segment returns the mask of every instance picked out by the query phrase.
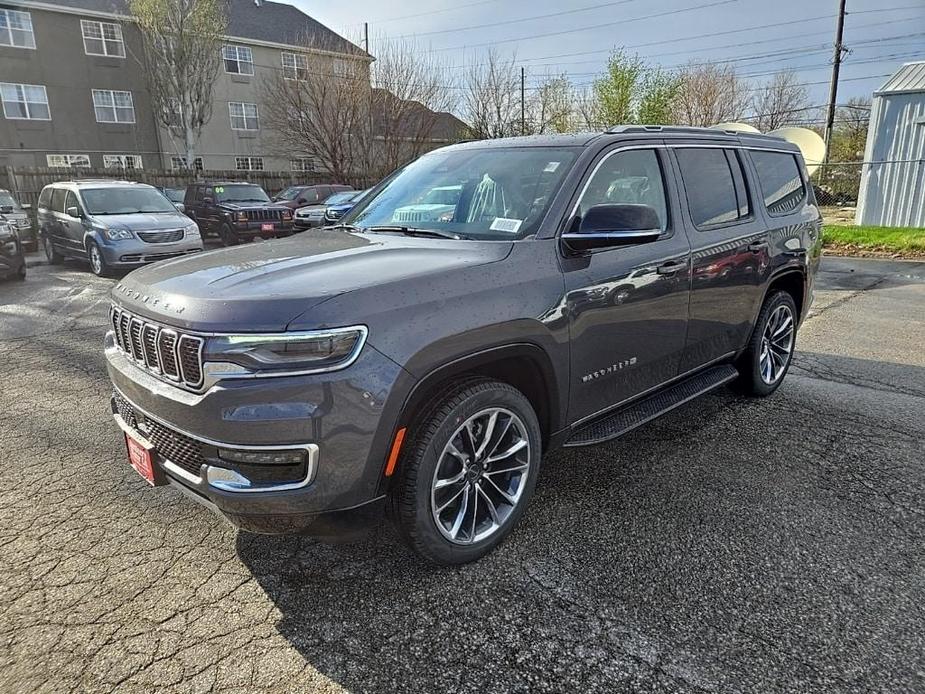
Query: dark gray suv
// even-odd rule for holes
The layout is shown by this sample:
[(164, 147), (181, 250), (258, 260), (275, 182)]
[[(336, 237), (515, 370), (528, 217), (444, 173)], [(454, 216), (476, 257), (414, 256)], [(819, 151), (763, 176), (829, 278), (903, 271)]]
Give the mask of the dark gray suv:
[[(171, 484), (251, 532), (325, 535), (374, 521), (386, 511), (414, 549), (437, 563), (460, 563), (479, 558), (499, 543), (518, 522), (532, 494), (543, 454), (559, 446), (584, 446), (607, 441), (724, 383), (759, 397), (773, 393), (789, 370), (797, 329), (810, 304), (821, 244), (820, 217), (798, 148), (773, 137), (709, 130), (642, 126), (616, 128), (601, 134), (508, 139), (457, 145), (427, 154), (383, 181), (337, 226), (312, 234), (174, 260), (133, 272), (115, 287), (106, 355), (113, 385), (112, 410), (126, 437), (129, 460), (152, 485)], [(443, 204), (429, 202), (435, 189), (455, 191)]]

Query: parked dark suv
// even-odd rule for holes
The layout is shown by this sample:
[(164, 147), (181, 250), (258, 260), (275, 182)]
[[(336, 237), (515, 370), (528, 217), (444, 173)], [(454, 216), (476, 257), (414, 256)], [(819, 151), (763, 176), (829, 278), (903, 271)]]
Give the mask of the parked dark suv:
[(184, 201), (184, 212), (198, 223), (201, 233), (218, 235), (226, 245), (236, 245), (242, 241), (257, 238), (272, 238), (291, 235), (293, 230), (293, 212), (287, 207), (273, 203), (261, 187), (251, 183), (233, 182), (199, 182), (187, 186)]
[[(798, 148), (777, 138), (709, 129), (620, 127), (601, 134), (508, 139), (457, 145), (429, 153), (381, 183), (335, 227), (309, 235), (169, 262), (134, 272), (115, 288), (105, 357), (115, 389), (111, 407), (127, 438), (130, 461), (153, 484), (172, 484), (251, 532), (320, 534), (377, 517), (384, 506), (412, 547), (433, 561), (450, 564), (475, 560), (496, 546), (517, 524), (532, 494), (543, 454), (559, 446), (584, 446), (607, 441), (724, 383), (764, 397), (781, 385), (790, 364), (798, 327), (810, 304), (821, 244), (819, 215)], [(447, 209), (412, 222), (395, 220), (426, 203), (431, 190), (458, 187)]]

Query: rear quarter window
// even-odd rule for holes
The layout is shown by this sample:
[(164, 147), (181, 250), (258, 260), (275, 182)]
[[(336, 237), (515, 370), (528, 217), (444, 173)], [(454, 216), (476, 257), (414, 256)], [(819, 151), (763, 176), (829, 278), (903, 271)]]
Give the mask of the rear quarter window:
[(49, 208), (51, 204), (52, 192), (52, 187), (45, 187), (41, 192), (38, 201), (38, 208)]
[(750, 155), (757, 171), (764, 203), (769, 213), (773, 215), (781, 215), (789, 213), (797, 209), (807, 195), (796, 156), (790, 153), (753, 150)]

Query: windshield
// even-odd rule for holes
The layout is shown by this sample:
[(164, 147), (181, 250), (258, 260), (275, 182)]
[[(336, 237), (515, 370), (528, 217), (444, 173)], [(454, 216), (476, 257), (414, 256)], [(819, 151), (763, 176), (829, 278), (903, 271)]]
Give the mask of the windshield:
[(92, 215), (122, 214), (141, 213), (172, 213), (176, 214), (177, 210), (159, 191), (150, 187), (111, 187), (95, 189), (85, 189), (80, 192), (87, 212)]
[(334, 205), (348, 202), (354, 198), (357, 194), (356, 190), (347, 192), (337, 193), (327, 198), (324, 202), (325, 205)]
[(250, 184), (233, 184), (235, 185), (216, 186), (215, 189), (216, 200), (220, 202), (270, 202), (269, 198), (263, 189), (258, 186)]
[(6, 191), (0, 191), (0, 207), (5, 207), (10, 206), (18, 210), (19, 206), (18, 202), (14, 199), (10, 193)]
[(163, 191), (165, 195), (171, 202), (180, 203), (184, 201), (185, 194), (185, 190), (181, 189), (169, 188), (165, 188)]
[(343, 222), (364, 229), (377, 226), (405, 226), (417, 229), (434, 230), (470, 238), (490, 240), (507, 240), (523, 238), (535, 232), (561, 182), (575, 159), (574, 149), (531, 147), (527, 148), (487, 148), (435, 153), (421, 157), (394, 176), (375, 196), (365, 198)]
[(290, 187), (280, 192), (276, 195), (276, 199), (281, 200), (292, 200), (296, 198), (303, 189), (302, 187)]

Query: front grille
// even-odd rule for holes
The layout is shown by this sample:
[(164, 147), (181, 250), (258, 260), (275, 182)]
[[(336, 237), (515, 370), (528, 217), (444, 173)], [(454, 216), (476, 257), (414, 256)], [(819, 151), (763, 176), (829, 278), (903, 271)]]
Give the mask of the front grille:
[(202, 337), (176, 331), (145, 320), (113, 305), (110, 316), (116, 344), (121, 351), (142, 367), (158, 376), (192, 389), (200, 388), (203, 380), (202, 355), (204, 341)]
[(116, 391), (114, 397), (118, 413), (125, 423), (153, 444), (158, 455), (196, 476), (200, 476), (200, 469), (205, 460), (203, 453), (203, 444), (183, 434), (148, 417), (141, 412), (134, 409), (131, 404)]
[(247, 210), (247, 216), (250, 221), (280, 221), (282, 218), (282, 210), (274, 209), (258, 209), (254, 210)]
[(393, 213), (393, 221), (398, 222), (430, 221), (430, 214), (422, 211), (408, 210), (400, 210)]
[(174, 229), (176, 230), (137, 232), (138, 237), (143, 241), (147, 243), (167, 243), (176, 242), (182, 240), (184, 236), (184, 229)]

